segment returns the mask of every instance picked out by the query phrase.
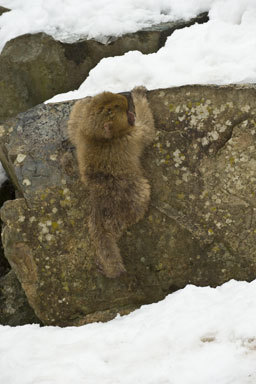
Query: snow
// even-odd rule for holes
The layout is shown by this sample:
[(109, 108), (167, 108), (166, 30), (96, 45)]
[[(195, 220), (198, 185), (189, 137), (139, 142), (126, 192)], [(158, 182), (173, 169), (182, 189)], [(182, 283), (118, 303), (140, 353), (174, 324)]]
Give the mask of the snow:
[(85, 384), (135, 384), (256, 384), (256, 281), (250, 283), (231, 281), (217, 288), (188, 286), (184, 289), (168, 296), (161, 302), (145, 306), (127, 316), (117, 318), (107, 323), (95, 323), (76, 328), (40, 327), (36, 325), (16, 327), (0, 326), (0, 382), (6, 384)]
[(158, 23), (183, 19), (187, 20), (205, 11), (209, 12), (209, 22), (175, 31), (167, 40), (166, 45), (154, 54), (144, 55), (137, 51), (130, 52), (118, 57), (105, 58), (93, 69), (78, 90), (55, 96), (47, 102), (56, 102), (80, 98), (107, 90), (115, 92), (129, 91), (135, 86), (140, 84), (144, 85), (149, 89), (164, 88), (189, 84), (209, 84), (252, 83), (256, 82), (256, 0), (127, 0), (123, 1), (115, 0), (55, 0), (0, 0), (0, 5), (12, 8), (11, 12), (4, 13), (0, 18), (0, 50), (9, 39), (24, 33), (34, 33), (43, 31), (62, 41), (75, 41), (81, 38), (94, 38), (106, 43), (109, 36), (119, 36), (128, 32), (134, 32), (138, 30)]
[(134, 32), (142, 28), (148, 27), (154, 24), (175, 20), (182, 18), (188, 19), (195, 16), (201, 12), (207, 11), (213, 0), (127, 0), (123, 1), (117, 0), (32, 0), (1, 0), (0, 5), (4, 6), (12, 10), (10, 13), (5, 13), (0, 19), (0, 52), (7, 41), (19, 35), (27, 33), (45, 32), (62, 41), (75, 41), (81, 37), (94, 38), (103, 42), (106, 40), (106, 36), (118, 36), (130, 32)]
[(132, 51), (118, 57), (105, 58), (90, 72), (88, 77), (81, 85), (78, 90), (58, 95), (47, 102), (56, 102), (84, 97), (90, 95), (94, 95), (105, 90), (116, 92), (130, 91), (134, 86), (141, 84), (150, 89), (164, 88), (189, 84), (213, 84), (252, 83), (256, 82), (256, 0), (213, 0), (209, 8), (209, 21), (204, 24), (196, 24), (190, 27), (175, 31), (167, 40), (165, 46), (156, 53), (145, 55), (137, 51)]

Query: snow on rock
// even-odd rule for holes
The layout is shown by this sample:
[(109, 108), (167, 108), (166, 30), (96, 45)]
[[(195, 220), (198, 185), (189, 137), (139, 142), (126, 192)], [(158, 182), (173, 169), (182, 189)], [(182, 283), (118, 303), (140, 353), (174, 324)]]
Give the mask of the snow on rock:
[(10, 8), (12, 11), (4, 14), (0, 19), (0, 52), (7, 41), (19, 35), (27, 33), (45, 32), (51, 35), (58, 40), (73, 42), (81, 37), (94, 38), (104, 43), (106, 36), (119, 36), (125, 33), (134, 32), (142, 28), (148, 27), (154, 24), (180, 19), (182, 18), (186, 20), (195, 16), (202, 12), (207, 11), (214, 0), (127, 0), (123, 1), (117, 0), (43, 0), (0, 0), (0, 5)]
[[(145, 55), (137, 51), (129, 52), (122, 56), (103, 59), (90, 73), (88, 77), (77, 91), (73, 91), (53, 97), (48, 103), (80, 98), (107, 90), (114, 92), (128, 91), (138, 84), (143, 84), (149, 89), (163, 88), (188, 84), (215, 84), (252, 83), (256, 82), (256, 0), (214, 0), (206, 4), (211, 5), (209, 13), (210, 19), (208, 23), (193, 26), (176, 31), (168, 38), (165, 46), (156, 53)], [(191, 9), (187, 2), (183, 1), (183, 16), (187, 15), (186, 10)]]
[(188, 286), (184, 289), (170, 295), (164, 300), (158, 303), (145, 306), (125, 317), (119, 317), (107, 323), (96, 323), (76, 328), (40, 327), (35, 325), (29, 325), (15, 328), (0, 326), (0, 382), (7, 384), (68, 384), (72, 382), (78, 384), (110, 384), (114, 383), (127, 384), (141, 383), (146, 384), (252, 384), (256, 382), (256, 280), (250, 283), (231, 281), (217, 288)]
[(119, 36), (128, 32), (134, 32), (138, 30), (158, 23), (183, 19), (187, 20), (205, 11), (209, 12), (210, 22), (200, 25), (196, 25), (176, 31), (169, 38), (165, 46), (156, 54), (144, 55), (139, 52), (131, 52), (119, 57), (104, 59), (91, 71), (89, 76), (78, 90), (57, 96), (49, 101), (53, 102), (79, 98), (95, 94), (107, 89), (116, 92), (127, 91), (139, 84), (143, 84), (150, 89), (169, 87), (195, 83), (202, 84), (223, 84), (251, 82), (256, 82), (256, 0), (127, 0), (123, 2), (116, 0), (58, 0), (54, 1), (48, 0), (0, 0), (0, 5), (11, 8), (11, 12), (4, 13), (0, 18), (0, 51), (8, 40), (22, 34), (27, 33), (45, 32), (60, 40), (72, 42), (82, 38), (95, 38), (105, 43), (109, 36)]

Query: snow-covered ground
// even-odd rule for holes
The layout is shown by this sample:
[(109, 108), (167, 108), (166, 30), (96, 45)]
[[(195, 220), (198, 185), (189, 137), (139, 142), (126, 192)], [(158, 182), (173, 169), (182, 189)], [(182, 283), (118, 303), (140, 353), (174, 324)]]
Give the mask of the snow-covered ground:
[(184, 289), (168, 296), (165, 300), (155, 304), (145, 306), (125, 317), (119, 317), (107, 323), (96, 323), (76, 328), (40, 327), (32, 325), (13, 328), (0, 326), (0, 383), (5, 384), (127, 384), (256, 384), (256, 281), (251, 283), (231, 281), (217, 288), (188, 286)]

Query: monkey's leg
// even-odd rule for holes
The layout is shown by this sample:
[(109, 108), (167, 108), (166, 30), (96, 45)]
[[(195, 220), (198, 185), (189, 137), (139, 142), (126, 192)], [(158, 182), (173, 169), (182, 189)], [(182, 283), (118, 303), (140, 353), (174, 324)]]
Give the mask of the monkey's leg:
[(123, 211), (121, 212), (120, 219), (122, 218), (123, 223), (125, 223), (124, 229), (136, 223), (144, 217), (146, 211), (147, 211), (150, 198), (150, 186), (148, 180), (141, 175), (132, 179), (127, 183), (125, 188), (123, 188), (124, 193), (123, 193), (125, 201), (123, 204)]
[(126, 272), (120, 253), (117, 243), (117, 239), (115, 235), (105, 229), (101, 222), (101, 218), (97, 220), (94, 214), (92, 214), (89, 219), (89, 229), (90, 235), (94, 243), (95, 248), (96, 252), (96, 262), (100, 270), (106, 277), (113, 278), (120, 276), (124, 272)]

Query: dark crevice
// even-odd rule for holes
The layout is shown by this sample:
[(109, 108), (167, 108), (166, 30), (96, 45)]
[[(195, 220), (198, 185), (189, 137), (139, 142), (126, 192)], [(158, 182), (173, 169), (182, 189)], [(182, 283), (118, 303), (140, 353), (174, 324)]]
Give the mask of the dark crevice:
[(87, 41), (83, 41), (81, 42), (77, 42), (72, 44), (64, 43), (62, 44), (64, 48), (64, 53), (66, 58), (73, 61), (78, 65), (84, 62), (86, 59), (88, 55), (88, 52)]
[[(0, 207), (2, 207), (3, 203), (8, 200), (12, 200), (15, 199), (15, 190), (13, 186), (9, 180), (6, 180), (2, 185), (0, 188)], [(7, 260), (4, 255), (4, 251), (1, 240), (0, 241), (0, 278), (3, 276), (8, 273), (11, 268)], [(2, 227), (2, 221), (0, 220), (1, 229)]]
[(201, 14), (187, 22), (181, 21), (179, 26), (176, 24), (175, 26), (162, 32), (159, 41), (159, 49), (163, 47), (165, 44), (168, 37), (171, 36), (174, 31), (177, 30), (192, 26), (193, 25), (196, 23), (199, 24), (203, 24), (208, 22), (209, 20), (208, 13), (206, 12)]
[(218, 142), (218, 140), (215, 144), (211, 144), (209, 147), (214, 150), (213, 151), (214, 156), (216, 156), (220, 150), (221, 150), (226, 146), (230, 139), (232, 139), (233, 132), (236, 126), (240, 125), (242, 123), (250, 117), (249, 114), (244, 114), (242, 115), (233, 121), (232, 125), (225, 131), (227, 132), (223, 134), (222, 139), (222, 140)]
[[(90, 58), (93, 63), (92, 68), (97, 65), (101, 58), (111, 56), (118, 56), (123, 54), (129, 50), (138, 50), (144, 53), (155, 53), (164, 46), (168, 37), (176, 30), (192, 26), (196, 23), (200, 25), (209, 21), (208, 13), (206, 12), (200, 14), (196, 17), (188, 21), (183, 20), (158, 24), (138, 31), (133, 33), (129, 33), (125, 34), (120, 37), (110, 36), (105, 36), (107, 44), (103, 44), (103, 43), (94, 39), (86, 39), (73, 43), (61, 43), (64, 49), (65, 57), (69, 60), (74, 62), (78, 65), (83, 64), (86, 59)], [(150, 52), (147, 51), (147, 47), (151, 34), (154, 33), (159, 33), (158, 46), (154, 49), (150, 49)], [(138, 44), (135, 39), (134, 42), (131, 46), (126, 41), (132, 41), (137, 34)], [(114, 53), (113, 55), (109, 49), (112, 45)], [(94, 45), (90, 49), (90, 44)], [(145, 49), (147, 52), (143, 52)], [(98, 57), (98, 59), (94, 60)]]

